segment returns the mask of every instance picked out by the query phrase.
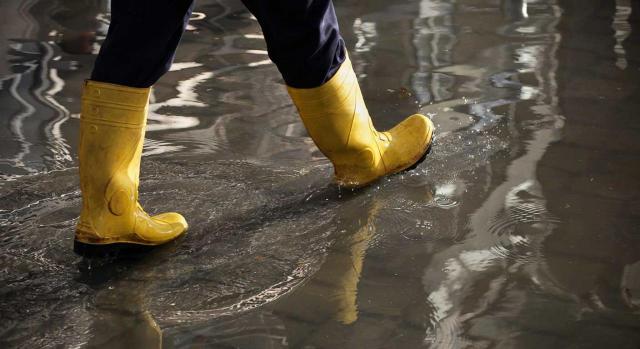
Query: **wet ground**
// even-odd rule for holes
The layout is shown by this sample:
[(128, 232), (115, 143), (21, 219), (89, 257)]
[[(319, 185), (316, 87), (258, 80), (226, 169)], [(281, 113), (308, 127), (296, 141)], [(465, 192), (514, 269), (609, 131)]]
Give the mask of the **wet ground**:
[(433, 152), (414, 172), (386, 179), (359, 192), (342, 191), (330, 182), (332, 169), (305, 134), (275, 66), (269, 62), (257, 22), (235, 0), (200, 0), (171, 70), (154, 89), (142, 172), (141, 201), (150, 213), (178, 209), (192, 226), (187, 236), (146, 256), (124, 261), (86, 261), (71, 252), (74, 228), (80, 210), (77, 167), (79, 93), (109, 23), (109, 2), (98, 0), (3, 0), (0, 4), (0, 292), (0, 347), (125, 348), (224, 348), (639, 348), (640, 340), (640, 3), (634, 0), (335, 0), (341, 27), (370, 110), (379, 128), (389, 127), (414, 111), (429, 115), (438, 127)]

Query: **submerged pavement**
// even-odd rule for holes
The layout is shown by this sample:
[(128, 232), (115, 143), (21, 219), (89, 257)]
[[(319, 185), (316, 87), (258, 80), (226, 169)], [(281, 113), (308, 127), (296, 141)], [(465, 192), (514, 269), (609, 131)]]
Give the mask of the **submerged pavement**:
[(76, 162), (80, 89), (109, 24), (109, 1), (7, 1), (0, 2), (0, 114), (4, 123), (0, 130), (0, 341), (1, 347), (49, 347), (286, 348), (638, 348), (640, 339), (640, 2), (633, 0), (487, 0), (335, 1), (342, 32), (375, 124), (383, 129), (418, 111), (432, 118), (437, 128), (434, 150), (415, 171), (385, 179), (364, 190), (346, 191), (331, 184), (332, 169), (307, 136), (275, 67), (268, 59), (258, 24), (237, 0), (200, 0), (171, 70), (154, 89), (141, 176), (140, 201), (150, 213), (178, 209), (191, 225), (188, 235), (143, 257), (126, 260), (86, 260), (72, 254), (73, 232), (80, 208)]

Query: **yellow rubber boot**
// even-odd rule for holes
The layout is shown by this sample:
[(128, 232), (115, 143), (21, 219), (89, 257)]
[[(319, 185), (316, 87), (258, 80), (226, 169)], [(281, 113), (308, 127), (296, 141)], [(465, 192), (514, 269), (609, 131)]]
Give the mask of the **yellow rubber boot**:
[(289, 93), (298, 110), (306, 129), (322, 153), (330, 159), (334, 166), (336, 179), (339, 184), (348, 187), (358, 187), (366, 185), (385, 175), (401, 172), (418, 163), (426, 154), (431, 144), (434, 126), (428, 118), (419, 114), (412, 115), (387, 132), (378, 132), (374, 127), (362, 96), (357, 79), (348, 57), (333, 77), (320, 87), (308, 89), (288, 88)]
[(83, 202), (82, 210), (75, 237), (76, 251), (82, 254), (86, 250), (96, 251), (117, 245), (159, 245), (175, 239), (187, 229), (187, 224), (183, 216), (177, 213), (165, 213), (150, 217), (138, 203), (138, 191), (140, 163), (145, 131), (147, 110), (150, 88), (133, 88), (111, 84), (87, 81), (84, 86), (82, 102), (79, 155), (80, 182)]

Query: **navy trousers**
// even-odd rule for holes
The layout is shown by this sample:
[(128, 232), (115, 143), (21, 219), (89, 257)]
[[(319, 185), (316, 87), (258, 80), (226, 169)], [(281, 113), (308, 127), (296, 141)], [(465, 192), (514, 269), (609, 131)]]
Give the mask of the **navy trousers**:
[[(133, 87), (150, 87), (165, 73), (169, 70), (182, 34), (191, 14), (194, 0), (112, 0), (111, 21), (107, 36), (97, 57), (91, 79), (97, 81), (111, 83)], [(287, 85), (298, 88), (309, 88), (318, 87), (331, 78), (345, 59), (344, 42), (340, 35), (332, 0), (242, 0), (244, 4), (258, 20), (264, 34), (270, 59), (276, 64)]]

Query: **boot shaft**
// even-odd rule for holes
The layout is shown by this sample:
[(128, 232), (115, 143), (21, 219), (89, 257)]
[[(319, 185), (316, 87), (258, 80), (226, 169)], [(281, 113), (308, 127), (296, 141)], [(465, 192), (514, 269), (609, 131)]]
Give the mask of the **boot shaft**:
[(309, 134), (321, 151), (337, 166), (364, 167), (368, 168), (377, 166), (380, 160), (380, 155), (375, 146), (375, 139), (377, 132), (374, 128), (360, 89), (358, 81), (349, 59), (347, 59), (332, 78), (320, 87), (309, 89), (300, 89), (288, 87), (288, 91), (294, 103)]
[(127, 230), (133, 231), (135, 224), (135, 214), (138, 195), (138, 186), (141, 154), (144, 138), (148, 101), (150, 89), (133, 88), (91, 81), (87, 81), (83, 89), (80, 134), (79, 159), (80, 180), (83, 202), (83, 206), (78, 230), (93, 232), (99, 236), (107, 238)]

